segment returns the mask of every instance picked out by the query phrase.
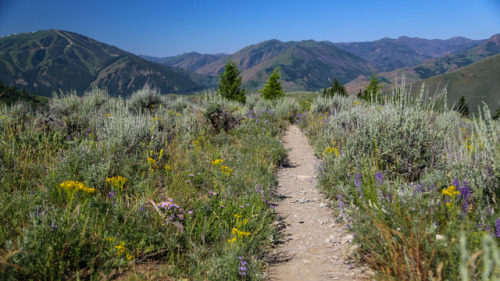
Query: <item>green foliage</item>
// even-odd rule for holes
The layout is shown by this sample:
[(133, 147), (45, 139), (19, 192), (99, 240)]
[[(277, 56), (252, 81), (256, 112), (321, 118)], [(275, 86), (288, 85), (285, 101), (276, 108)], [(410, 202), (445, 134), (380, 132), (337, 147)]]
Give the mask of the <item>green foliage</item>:
[(467, 101), (464, 96), (461, 96), (460, 98), (453, 107), (453, 110), (458, 112), (462, 117), (468, 117), (469, 113), (470, 113)]
[(4, 103), (8, 105), (11, 105), (16, 102), (26, 102), (33, 106), (42, 106), (49, 102), (47, 98), (37, 96), (29, 94), (24, 90), (20, 91), (15, 87), (5, 86), (0, 80), (0, 103)]
[(235, 62), (230, 59), (226, 63), (224, 71), (219, 77), (218, 89), (218, 93), (223, 97), (228, 100), (234, 100), (242, 103), (246, 103), (246, 98), (245, 94), (246, 92), (245, 88), (241, 88), (242, 81), (241, 72), (238, 68)]
[(344, 85), (340, 84), (336, 77), (334, 80), (334, 81), (328, 91), (326, 87), (323, 90), (323, 94), (322, 92), (323, 97), (332, 97), (336, 95), (347, 97), (349, 95)]
[(370, 102), (380, 102), (382, 99), (381, 94), (381, 90), (383, 86), (383, 85), (379, 83), (379, 79), (375, 73), (371, 78), (369, 85), (362, 91), (360, 89), (360, 93), (358, 93), (358, 98), (365, 101)]
[(280, 77), (279, 71), (279, 67), (277, 67), (269, 77), (267, 84), (266, 84), (262, 90), (260, 90), (261, 94), (261, 98), (262, 97), (267, 100), (271, 100), (278, 99), (283, 97), (284, 91), (282, 88), (281, 82), (279, 81)]

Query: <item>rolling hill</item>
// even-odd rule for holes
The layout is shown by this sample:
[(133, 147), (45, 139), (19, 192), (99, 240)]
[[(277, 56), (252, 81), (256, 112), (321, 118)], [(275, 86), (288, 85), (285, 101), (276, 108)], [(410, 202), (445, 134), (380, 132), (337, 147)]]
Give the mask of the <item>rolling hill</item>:
[(462, 95), (466, 98), (471, 112), (477, 114), (479, 105), (480, 107), (484, 101), (489, 107), (490, 111), (494, 111), (500, 104), (500, 84), (499, 80), (500, 74), (500, 53), (454, 71), (429, 78), (412, 84), (411, 88), (414, 95), (421, 87), (422, 83), (425, 83), (425, 87), (431, 93), (444, 87), (447, 89), (447, 103), (450, 108)]
[(169, 67), (145, 60), (137, 56), (114, 47), (72, 32), (56, 30), (47, 30), (35, 32), (11, 35), (0, 38), (0, 81), (7, 85), (16, 87), (41, 96), (51, 96), (53, 91), (61, 90), (66, 91), (75, 90), (79, 95), (94, 85), (108, 90), (111, 95), (120, 95), (125, 96), (143, 87), (146, 83), (165, 92), (183, 93), (198, 89), (201, 87), (184, 74)]

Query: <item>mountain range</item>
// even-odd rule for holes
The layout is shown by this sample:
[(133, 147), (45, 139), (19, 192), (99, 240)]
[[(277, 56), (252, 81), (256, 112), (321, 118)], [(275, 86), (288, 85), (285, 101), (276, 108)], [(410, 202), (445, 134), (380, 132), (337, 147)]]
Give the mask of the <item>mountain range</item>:
[(79, 94), (93, 86), (106, 88), (110, 94), (126, 96), (147, 84), (166, 93), (187, 93), (217, 87), (218, 76), (222, 73), (226, 61), (230, 58), (236, 62), (242, 72), (244, 86), (251, 91), (260, 89), (274, 69), (279, 67), (283, 86), (286, 90), (304, 90), (317, 91), (329, 86), (336, 77), (352, 93), (367, 85), (371, 75), (377, 72), (382, 81), (389, 85), (398, 77), (404, 74), (408, 82), (415, 82), (440, 74), (447, 73), (496, 54), (500, 52), (500, 33), (486, 40), (473, 40), (461, 37), (457, 37), (446, 40), (433, 40), (405, 37), (395, 39), (385, 38), (370, 42), (336, 43), (312, 40), (283, 42), (278, 40), (270, 40), (248, 46), (232, 54), (202, 54), (193, 52), (171, 57), (138, 56), (79, 34), (60, 30), (48, 30), (0, 37), (0, 79), (6, 86), (13, 86), (41, 96), (51, 96), (53, 91), (75, 91)]
[[(473, 47), (454, 53), (447, 54), (437, 57), (427, 59), (416, 65), (412, 66), (406, 66), (388, 71), (378, 73), (378, 77), (385, 83), (387, 89), (398, 79), (405, 78), (407, 84), (419, 81), (438, 75), (451, 72), (468, 65), (486, 58), (500, 53), (500, 34), (496, 34), (485, 40), (478, 40), (474, 45), (471, 41), (461, 39), (465, 44)], [(347, 90), (352, 93), (357, 92), (369, 83), (370, 77), (362, 75), (346, 84)]]

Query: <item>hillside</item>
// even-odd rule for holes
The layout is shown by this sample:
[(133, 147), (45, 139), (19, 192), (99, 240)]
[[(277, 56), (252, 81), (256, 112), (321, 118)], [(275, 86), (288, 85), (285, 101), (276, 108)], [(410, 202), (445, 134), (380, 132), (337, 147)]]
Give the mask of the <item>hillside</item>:
[(169, 67), (151, 62), (117, 48), (75, 33), (57, 30), (49, 30), (29, 33), (16, 34), (0, 38), (0, 80), (7, 85), (13, 86), (41, 96), (51, 96), (53, 91), (61, 90), (66, 91), (74, 90), (80, 94), (94, 85), (108, 90), (111, 95), (120, 95), (125, 96), (141, 88), (147, 83), (163, 92), (172, 92), (181, 93), (198, 89), (200, 86), (184, 75), (178, 73)]
[[(482, 60), (493, 55), (500, 53), (500, 34), (491, 36), (488, 40), (481, 41), (481, 44), (461, 52), (427, 60), (419, 65), (411, 67), (405, 67), (389, 71), (377, 73), (382, 81), (386, 84), (386, 89), (390, 88), (394, 82), (404, 76), (407, 84), (419, 81), (438, 75), (451, 72), (463, 67)], [(351, 93), (357, 93), (360, 89), (369, 84), (370, 76), (360, 76), (346, 84), (347, 90)]]
[[(248, 88), (253, 89), (261, 87), (267, 80), (268, 76), (276, 67), (280, 67), (284, 89), (290, 90), (317, 90), (329, 85), (337, 77), (341, 83), (346, 83), (361, 74), (369, 74), (373, 68), (361, 58), (342, 50), (327, 42), (307, 41), (294, 42), (296, 41), (284, 42), (276, 40), (270, 40), (246, 47), (230, 56), (239, 66), (242, 71), (243, 81)], [(216, 55), (202, 55), (190, 53), (167, 59), (163, 63), (193, 71), (199, 74), (217, 77), (223, 70), (227, 57), (223, 56), (217, 59)]]
[(14, 104), (18, 102), (24, 102), (33, 106), (39, 106), (44, 105), (50, 100), (46, 97), (37, 96), (29, 94), (25, 91), (20, 91), (14, 87), (5, 86), (0, 80), (0, 104), (5, 104), (9, 106)]
[(425, 82), (425, 87), (432, 93), (439, 89), (446, 87), (447, 91), (447, 102), (449, 108), (463, 95), (468, 101), (469, 109), (474, 113), (478, 114), (478, 106), (482, 106), (483, 101), (487, 104), (492, 112), (500, 105), (500, 84), (498, 80), (500, 76), (500, 54), (498, 54), (459, 69), (455, 71), (429, 78), (411, 85), (413, 95), (421, 88), (421, 84)]
[(378, 71), (383, 72), (390, 71), (399, 68), (415, 66), (423, 62), (428, 59), (439, 57), (450, 54), (461, 52), (477, 46), (485, 41), (483, 40), (473, 40), (461, 37), (455, 37), (450, 39), (444, 40), (435, 39), (431, 40), (419, 38), (412, 38), (403, 36), (396, 39), (386, 38), (370, 42), (333, 43), (335, 46), (352, 53), (364, 59), (375, 67)]

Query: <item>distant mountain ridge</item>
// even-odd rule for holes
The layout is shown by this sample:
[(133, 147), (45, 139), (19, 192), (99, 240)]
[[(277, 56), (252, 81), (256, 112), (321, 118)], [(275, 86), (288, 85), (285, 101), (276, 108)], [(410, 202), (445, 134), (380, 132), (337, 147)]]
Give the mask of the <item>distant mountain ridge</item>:
[[(435, 58), (428, 59), (418, 65), (411, 67), (405, 67), (378, 73), (379, 78), (386, 83), (386, 86), (389, 86), (399, 78), (404, 76), (407, 83), (412, 83), (438, 75), (448, 73), (456, 70), (489, 57), (500, 53), (500, 34), (496, 34), (485, 40), (479, 40), (481, 43), (473, 47), (457, 53), (450, 54)], [(360, 76), (346, 84), (346, 86), (349, 92), (354, 93), (369, 83), (370, 77), (366, 76)]]
[(174, 57), (164, 58), (156, 61), (174, 67), (186, 69), (199, 74), (217, 77), (222, 71), (229, 56), (236, 62), (242, 71), (243, 81), (249, 89), (257, 89), (263, 85), (272, 71), (279, 66), (284, 88), (288, 90), (317, 90), (331, 84), (336, 77), (344, 84), (362, 73), (367, 74), (371, 72), (372, 67), (359, 57), (343, 50), (327, 42), (320, 42), (311, 40), (282, 42), (278, 40), (269, 40), (257, 44), (248, 46), (230, 55), (203, 55), (196, 53), (188, 53)]
[(379, 72), (390, 71), (398, 68), (415, 66), (429, 59), (464, 51), (477, 46), (486, 40), (473, 40), (462, 37), (455, 37), (447, 40), (435, 39), (430, 40), (416, 37), (414, 38), (402, 36), (396, 39), (386, 38), (370, 42), (333, 43), (337, 47), (357, 55), (364, 59), (373, 65)]
[[(488, 48), (482, 46), (492, 40), (473, 40), (462, 37), (456, 37), (444, 40), (438, 39), (425, 39), (402, 36), (396, 39), (386, 38), (370, 42), (333, 43), (326, 41), (297, 41), (282, 42), (278, 40), (270, 40), (246, 47), (228, 56), (218, 57), (212, 54), (186, 53), (178, 56), (163, 58), (148, 58), (159, 63), (212, 77), (212, 82), (222, 71), (225, 63), (229, 57), (236, 61), (242, 71), (243, 80), (247, 87), (255, 89), (262, 86), (270, 73), (274, 68), (279, 66), (282, 76), (282, 81), (286, 90), (318, 90), (330, 84), (337, 77), (341, 83), (348, 83), (356, 85), (347, 89), (357, 89), (366, 86), (373, 72), (380, 73), (383, 80), (393, 82), (397, 75), (391, 72), (405, 73), (410, 82), (428, 78), (418, 72), (434, 71), (434, 75), (445, 73), (429, 69), (425, 63), (439, 60), (443, 58), (458, 56), (464, 52), (473, 52), (482, 48), (470, 62), (464, 63), (458, 63), (455, 69), (496, 53), (494, 52), (487, 53)], [(387, 71), (391, 75), (384, 75)]]
[(148, 84), (165, 92), (186, 92), (202, 88), (188, 77), (169, 67), (151, 62), (112, 46), (94, 40), (88, 37), (71, 32), (58, 30), (47, 30), (30, 33), (23, 33), (0, 38), (0, 79), (4, 84), (23, 88), (30, 93), (45, 96), (51, 96), (53, 91), (69, 91), (74, 90), (80, 94), (94, 85), (106, 89), (113, 95), (121, 95), (126, 96)]

